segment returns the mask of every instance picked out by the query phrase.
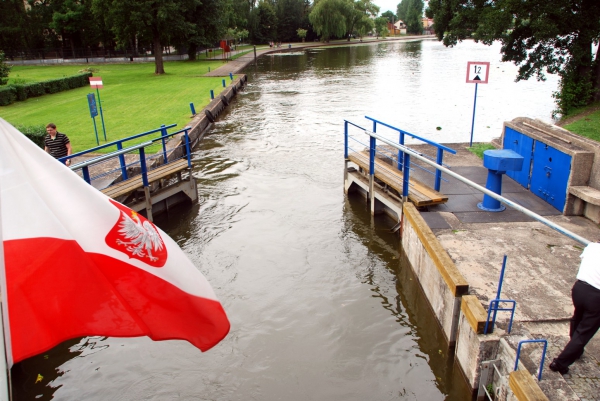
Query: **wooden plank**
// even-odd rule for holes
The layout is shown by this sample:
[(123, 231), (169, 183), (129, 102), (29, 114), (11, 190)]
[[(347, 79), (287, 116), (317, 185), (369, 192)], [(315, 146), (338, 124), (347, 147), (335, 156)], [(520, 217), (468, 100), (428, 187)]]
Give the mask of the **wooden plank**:
[(532, 377), (528, 371), (524, 369), (519, 369), (521, 370), (514, 371), (509, 374), (509, 385), (517, 400), (522, 401), (548, 401), (548, 397), (543, 393), (538, 384)]
[[(110, 197), (115, 198), (129, 193), (135, 190), (143, 187), (143, 182), (141, 174), (104, 189), (101, 192)], [(181, 159), (165, 165), (163, 165), (148, 172), (148, 182), (153, 182), (171, 175), (187, 168), (188, 167), (187, 160)]]
[[(445, 203), (448, 201), (448, 197), (444, 195), (413, 178), (409, 178), (409, 200), (417, 206), (422, 206)], [(395, 168), (379, 160), (375, 160), (375, 177), (402, 194), (403, 182), (403, 173)], [(355, 152), (348, 155), (348, 159), (356, 164), (368, 173), (369, 171), (369, 155), (365, 152)]]
[(475, 295), (463, 295), (461, 303), (461, 310), (465, 316), (465, 317), (475, 333), (478, 334), (483, 334), (487, 318), (487, 314), (481, 303)]

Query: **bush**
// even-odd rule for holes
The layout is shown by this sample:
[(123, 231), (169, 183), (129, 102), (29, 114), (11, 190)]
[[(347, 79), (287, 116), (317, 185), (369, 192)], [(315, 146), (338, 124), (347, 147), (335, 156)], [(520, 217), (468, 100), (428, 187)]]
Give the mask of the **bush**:
[(21, 125), (15, 125), (16, 130), (17, 129), (33, 142), (44, 150), (44, 146), (45, 148), (44, 142), (44, 138), (46, 134), (46, 129), (44, 125), (27, 126)]
[(0, 106), (5, 106), (14, 103), (17, 98), (17, 92), (14, 86), (10, 85), (8, 85), (0, 88)]

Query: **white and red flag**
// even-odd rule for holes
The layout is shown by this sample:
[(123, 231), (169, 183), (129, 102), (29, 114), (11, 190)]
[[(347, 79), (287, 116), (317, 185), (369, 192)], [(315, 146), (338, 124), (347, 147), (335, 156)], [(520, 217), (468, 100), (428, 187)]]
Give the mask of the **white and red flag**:
[[(0, 238), (4, 254), (4, 268), (0, 277), (2, 288), (2, 304), (9, 366), (26, 358), (42, 352), (70, 338), (92, 335), (122, 337), (147, 336), (154, 340), (180, 339), (187, 340), (202, 351), (210, 349), (227, 335), (230, 324), (209, 283), (172, 239), (144, 217), (105, 196), (46, 153), (0, 117)], [(0, 268), (2, 264), (2, 247), (0, 247)]]

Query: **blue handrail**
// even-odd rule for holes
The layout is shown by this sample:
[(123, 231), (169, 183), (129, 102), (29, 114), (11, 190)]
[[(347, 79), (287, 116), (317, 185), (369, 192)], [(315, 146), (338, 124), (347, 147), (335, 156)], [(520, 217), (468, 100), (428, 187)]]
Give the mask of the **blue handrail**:
[[(508, 329), (508, 333), (512, 332), (511, 331), (516, 307), (516, 301), (512, 300), (500, 299), (495, 299), (490, 301), (490, 304), (488, 308), (488, 312), (483, 334), (488, 334), (488, 325), (490, 322), (490, 317), (492, 310), (494, 313), (491, 323), (490, 329), (493, 331), (496, 319), (496, 315), (497, 311), (511, 311), (511, 317), (509, 323)], [(501, 302), (506, 303), (512, 303), (512, 308), (500, 308), (499, 305)]]
[(547, 340), (543, 339), (539, 339), (535, 340), (523, 340), (518, 343), (517, 354), (514, 369), (515, 372), (517, 370), (520, 357), (520, 353), (522, 344), (527, 343), (543, 343), (544, 345), (543, 352), (539, 368), (538, 378), (538, 382), (542, 380), (542, 374), (547, 346)]
[[(187, 159), (188, 168), (192, 166), (191, 161), (191, 151), (188, 131), (191, 129), (188, 127), (176, 132), (159, 137), (147, 142), (129, 147), (124, 149), (120, 149), (114, 152), (80, 163), (71, 167), (73, 171), (81, 169), (84, 180), (89, 184), (91, 184), (91, 178), (89, 172), (89, 166), (100, 163), (104, 161), (115, 157), (122, 158), (124, 164), (124, 154), (137, 150), (139, 150), (139, 160), (142, 176), (142, 180), (145, 187), (149, 185), (147, 177), (148, 170), (146, 162), (145, 149), (146, 147), (151, 145), (155, 142), (160, 141), (164, 143), (166, 139), (175, 135), (182, 133), (184, 133), (185, 145), (185, 156)], [(169, 163), (165, 148), (163, 148), (163, 164)], [(123, 180), (128, 179), (124, 175)], [(68, 157), (74, 157), (72, 155)]]

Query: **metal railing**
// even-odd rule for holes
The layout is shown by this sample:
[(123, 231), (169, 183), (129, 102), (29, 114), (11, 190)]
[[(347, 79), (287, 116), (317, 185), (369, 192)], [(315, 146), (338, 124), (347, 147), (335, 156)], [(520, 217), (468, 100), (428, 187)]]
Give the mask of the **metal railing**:
[[(371, 141), (375, 140), (380, 141), (403, 152), (406, 160), (407, 156), (415, 158), (442, 171), (444, 173), (495, 199), (512, 208), (519, 211), (532, 218), (542, 223), (564, 235), (584, 245), (588, 245), (591, 241), (570, 231), (526, 208), (472, 181), (467, 179), (447, 168), (434, 162), (423, 155), (407, 147), (396, 143), (376, 133), (367, 130), (353, 123), (348, 122), (345, 125), (345, 136), (347, 136), (347, 130), (348, 124), (351, 124), (362, 129), (371, 137)], [(345, 156), (347, 159), (348, 139), (345, 138)], [(408, 180), (408, 174), (405, 174), (404, 179)], [(408, 163), (404, 164), (409, 167)], [(408, 189), (408, 181), (406, 185)]]
[[(399, 134), (399, 145), (405, 145), (406, 136), (408, 136), (423, 142), (437, 148), (436, 160), (436, 164), (443, 165), (443, 152), (446, 151), (452, 154), (456, 154), (456, 151), (450, 148), (433, 141), (427, 139), (380, 121), (366, 115), (365, 118), (373, 122), (373, 132), (376, 133), (378, 124), (393, 130)], [(440, 191), (441, 181), (441, 170), (438, 169), (433, 173), (421, 167), (422, 169), (435, 176), (434, 188), (436, 191)], [(403, 157), (404, 153), (399, 150), (397, 157), (397, 166), (398, 170), (402, 171), (404, 162)]]
[[(443, 154), (444, 150), (453, 154), (457, 152), (450, 148), (379, 121), (367, 116), (366, 118), (373, 121), (374, 129), (380, 124), (395, 131), (399, 132), (398, 155), (388, 153), (385, 149), (377, 147), (376, 137), (371, 136), (368, 144), (349, 134), (349, 126), (353, 126), (368, 134), (371, 133), (363, 127), (350, 121), (344, 120), (344, 152), (345, 158), (348, 158), (349, 150), (359, 153), (359, 149), (354, 149), (350, 144), (350, 139), (361, 146), (369, 149), (369, 175), (375, 175), (375, 158), (378, 151), (381, 154), (392, 161), (392, 164), (396, 166), (398, 170), (403, 172), (403, 197), (408, 196), (408, 188), (410, 181), (410, 172), (411, 168), (416, 167), (421, 169), (435, 177), (435, 188), (438, 192), (442, 181), (448, 181), (442, 177), (441, 170), (436, 167), (435, 173), (413, 162), (411, 165), (410, 153), (405, 152), (401, 149), (409, 149), (404, 144), (406, 135), (437, 148), (437, 157), (434, 166), (443, 166)], [(411, 149), (413, 153), (421, 154)], [(432, 159), (427, 160), (433, 163)]]
[(536, 339), (534, 340), (523, 340), (518, 343), (516, 359), (514, 369), (515, 372), (518, 368), (518, 365), (520, 357), (521, 347), (524, 343), (542, 343), (544, 344), (542, 356), (539, 367), (538, 377), (538, 381), (542, 381), (542, 375), (545, 358), (547, 347), (547, 340), (543, 339)]
[[(140, 134), (104, 145), (66, 157), (60, 159), (65, 159), (72, 158), (77, 155), (87, 154), (97, 149), (117, 144), (118, 150), (77, 164), (70, 167), (73, 171), (81, 170), (83, 178), (90, 185), (93, 179), (117, 173), (122, 176), (123, 181), (130, 179), (127, 169), (135, 166), (139, 166), (142, 177), (142, 181), (145, 187), (149, 186), (148, 177), (148, 172), (153, 169), (152, 164), (154, 164), (154, 168), (164, 165), (185, 157), (189, 168), (191, 168), (191, 153), (189, 135), (190, 128), (186, 128), (170, 134), (163, 135), (166, 131), (167, 127), (163, 126), (159, 129)], [(116, 158), (119, 158), (119, 166), (115, 169), (109, 169), (94, 177), (91, 176), (89, 168), (110, 161)], [(157, 131), (161, 131), (161, 136), (146, 142), (125, 148), (122, 148), (122, 143)], [(171, 149), (167, 153), (166, 144), (166, 139), (182, 133), (184, 141), (179, 150), (178, 147)], [(157, 142), (162, 142), (162, 151), (146, 157), (146, 148)], [(137, 152), (140, 154), (138, 160), (128, 164), (125, 161), (125, 154)], [(178, 151), (182, 152), (180, 157), (173, 157)], [(156, 164), (151, 162), (157, 160)]]

